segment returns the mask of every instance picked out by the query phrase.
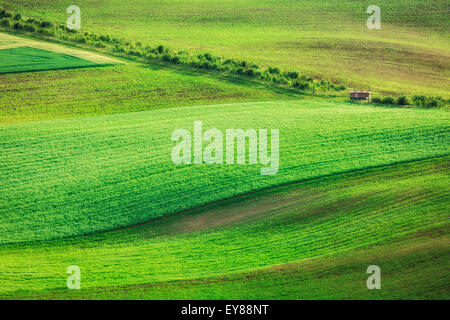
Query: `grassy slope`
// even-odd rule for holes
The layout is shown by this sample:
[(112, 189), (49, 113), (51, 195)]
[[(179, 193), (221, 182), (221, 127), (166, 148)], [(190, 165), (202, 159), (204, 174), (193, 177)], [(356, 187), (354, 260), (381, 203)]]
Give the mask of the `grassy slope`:
[[(342, 80), (351, 86), (384, 92), (437, 94), (447, 96), (450, 88), (449, 24), (450, 12), (447, 1), (443, 0), (429, 2), (418, 0), (403, 0), (399, 1), (381, 0), (376, 3), (382, 9), (382, 30), (368, 30), (365, 23), (369, 15), (365, 13), (369, 3), (360, 0), (356, 1), (283, 1), (283, 5), (273, 0), (258, 0), (230, 1), (208, 0), (134, 1), (132, 6), (125, 2), (117, 0), (108, 0), (97, 2), (82, 0), (77, 3), (81, 8), (83, 29), (124, 37), (137, 41), (168, 44), (175, 47), (196, 50), (207, 50), (215, 54), (248, 59), (266, 65), (277, 65), (330, 79)], [(16, 3), (0, 0), (5, 7), (33, 16), (42, 17), (63, 23), (67, 18), (65, 11), (67, 3), (62, 0), (38, 2), (27, 0)]]
[[(138, 223), (151, 219), (265, 187), (349, 170), (447, 154), (449, 149), (449, 113), (445, 110), (398, 109), (355, 105), (319, 100), (304, 101), (285, 101), (176, 108), (134, 113), (23, 124), (0, 127), (0, 175), (2, 182), (0, 186), (0, 242), (6, 243), (85, 234)], [(227, 128), (280, 128), (280, 171), (274, 176), (260, 176), (260, 165), (184, 165), (176, 166), (171, 161), (170, 154), (174, 143), (169, 140), (174, 129), (185, 128), (192, 130), (194, 120), (203, 120), (204, 129), (215, 127), (223, 131)]]
[[(5, 245), (0, 248), (0, 298), (141, 298), (150, 299), (173, 298), (195, 299), (214, 298), (322, 298), (449, 298), (448, 277), (449, 214), (447, 209), (449, 180), (448, 169), (450, 158), (446, 157), (327, 177), (256, 193), (162, 219), (138, 227), (84, 237), (23, 245)], [(66, 267), (72, 264), (80, 265), (82, 272), (82, 291), (65, 290)], [(382, 269), (382, 290), (370, 291), (365, 288), (366, 267), (377, 263)]]
[[(448, 294), (448, 157), (439, 159), (341, 176), (334, 176), (226, 201), (129, 229), (69, 239), (0, 246), (0, 298), (407, 298), (447, 298)], [(199, 107), (103, 117), (0, 126), (0, 242), (19, 241), (73, 234), (75, 226), (81, 234), (146, 220), (171, 208), (175, 211), (264, 186), (355, 168), (449, 153), (448, 112), (440, 110), (410, 110), (364, 107), (320, 101), (219, 106), (221, 113), (214, 107)], [(259, 1), (257, 11), (250, 2), (170, 2), (136, 1), (134, 14), (125, 3), (110, 0), (100, 3), (107, 11), (84, 9), (97, 3), (82, 2), (83, 21), (91, 30), (196, 49), (206, 49), (270, 64), (274, 63), (387, 91), (436, 93), (448, 96), (448, 10), (442, 0), (430, 5), (417, 1), (382, 2), (383, 30), (368, 34), (364, 26), (366, 2), (339, 2), (338, 15), (332, 13), (338, 2), (288, 2), (281, 8), (275, 2)], [(99, 70), (60, 71), (0, 76), (0, 111), (0, 124), (208, 103), (280, 99), (280, 93), (235, 85), (232, 79), (201, 77), (132, 64)], [(171, 180), (157, 171), (169, 168), (164, 162), (172, 145), (166, 141), (175, 127), (185, 126), (190, 129), (195, 119), (203, 119), (211, 127), (279, 127), (286, 138), (280, 175), (263, 182), (256, 167), (217, 170), (204, 168), (177, 171), (181, 180)], [(66, 3), (55, 1), (16, 4), (0, 0), (0, 4), (37, 16), (64, 21)], [(82, 266), (83, 291), (69, 293), (65, 288), (65, 269), (70, 263)], [(366, 267), (374, 262), (383, 268), (383, 290), (374, 292), (365, 289)], [(151, 6), (152, 19), (143, 15), (145, 6)], [(405, 6), (412, 3), (415, 10), (405, 11)], [(269, 22), (269, 28), (261, 28), (262, 22)], [(125, 13), (125, 19), (116, 18)]]
[(9, 73), (18, 73), (34, 71), (38, 71), (62, 69), (67, 69), (102, 66), (99, 64), (68, 55), (53, 52), (30, 47), (21, 47), (19, 48), (13, 48), (0, 50), (0, 74)]
[(33, 73), (0, 75), (0, 125), (30, 121), (64, 118), (91, 115), (96, 115), (158, 109), (157, 108), (216, 103), (281, 99), (289, 99), (288, 95), (284, 94), (281, 89), (263, 87), (249, 84), (241, 85), (232, 78), (209, 77), (203, 74), (165, 70), (156, 66), (151, 67), (133, 63), (128, 63), (111, 67), (74, 70), (61, 70)]

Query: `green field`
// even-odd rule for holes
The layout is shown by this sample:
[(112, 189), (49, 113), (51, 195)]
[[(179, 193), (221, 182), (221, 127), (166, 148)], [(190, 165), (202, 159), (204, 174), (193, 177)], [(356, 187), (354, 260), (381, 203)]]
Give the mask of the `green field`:
[(0, 96), (0, 124), (6, 124), (82, 116), (89, 116), (125, 112), (151, 110), (172, 107), (217, 103), (284, 99), (301, 98), (300, 94), (276, 88), (265, 88), (260, 85), (248, 83), (244, 86), (240, 84), (239, 80), (231, 78), (212, 77), (192, 72), (180, 72), (156, 66), (146, 66), (139, 64), (126, 64), (100, 68), (89, 68), (77, 70), (59, 70), (35, 73), (23, 73), (0, 75), (0, 90), (8, 93)]
[(95, 63), (75, 57), (63, 54), (43, 50), (29, 47), (21, 47), (17, 48), (13, 48), (0, 50), (0, 74), (9, 73), (20, 73), (24, 72), (37, 71), (61, 69), (68, 69), (101, 66)]
[[(0, 243), (27, 241), (86, 234), (131, 225), (261, 188), (304, 179), (363, 168), (444, 155), (448, 154), (450, 143), (450, 113), (445, 110), (396, 109), (361, 106), (317, 100), (309, 100), (304, 102), (286, 101), (175, 108), (143, 112), (73, 119), (0, 127), (2, 162), (0, 173), (2, 180), (0, 210)], [(173, 131), (182, 127), (193, 131), (194, 120), (203, 119), (204, 130), (211, 128), (226, 129), (277, 128), (281, 131), (279, 172), (273, 176), (260, 176), (260, 165), (173, 165), (170, 154), (175, 143), (169, 140)]]
[[(246, 0), (236, 1), (198, 0), (134, 1), (132, 7), (125, 1), (113, 0), (98, 2), (81, 0), (77, 2), (82, 12), (82, 29), (152, 44), (165, 44), (176, 48), (210, 52), (220, 56), (243, 58), (264, 65), (273, 65), (297, 70), (305, 74), (342, 81), (349, 87), (385, 93), (423, 94), (449, 96), (450, 80), (450, 35), (449, 31), (450, 11), (446, 0), (431, 1), (409, 0), (394, 1), (380, 0), (376, 3), (381, 9), (381, 30), (368, 30), (366, 26), (368, 1), (358, 1), (323, 0), (286, 0), (282, 3), (272, 0)], [(29, 0), (15, 2), (0, 0), (0, 6), (34, 17), (41, 17), (64, 24), (68, 16), (65, 12), (68, 4), (62, 0), (37, 2)]]
[[(280, 299), (316, 298), (325, 299), (348, 298), (448, 298), (448, 275), (442, 272), (450, 266), (447, 255), (448, 249), (449, 214), (447, 209), (449, 180), (448, 167), (450, 158), (446, 157), (327, 177), (252, 194), (172, 216), (133, 228), (71, 239), (26, 244), (4, 245), (0, 249), (1, 265), (0, 298), (107, 299), (174, 299), (247, 299), (251, 298)], [(365, 286), (365, 269), (373, 262), (381, 266), (386, 274), (382, 290), (370, 291)], [(65, 269), (72, 264), (79, 265), (85, 274), (80, 291), (65, 288)]]
[[(310, 92), (235, 74), (112, 54), (103, 49), (12, 28), (0, 33), (0, 299), (450, 299), (450, 170), (450, 111), (448, 107), (385, 106), (347, 101), (348, 91)], [(450, 97), (449, 1), (378, 0), (382, 13), (382, 30), (367, 30), (367, 1), (297, 1), (137, 0), (131, 4), (117, 0), (91, 1), (81, 0), (76, 3), (82, 9), (82, 30), (152, 45), (164, 44), (179, 49), (237, 58), (345, 84), (348, 88), (369, 89), (378, 94), (423, 94)], [(171, 159), (173, 131), (183, 128), (193, 133), (195, 121), (202, 121), (203, 131), (214, 128), (225, 134), (227, 129), (279, 129), (279, 168), (275, 175), (261, 175), (262, 164), (174, 164)], [(67, 1), (10, 1), (0, 0), (0, 5), (29, 17), (65, 24)], [(375, 264), (382, 269), (382, 290), (367, 290), (367, 266)], [(66, 269), (70, 264), (81, 267), (81, 290), (68, 290)], [(229, 145), (224, 141), (224, 160)]]

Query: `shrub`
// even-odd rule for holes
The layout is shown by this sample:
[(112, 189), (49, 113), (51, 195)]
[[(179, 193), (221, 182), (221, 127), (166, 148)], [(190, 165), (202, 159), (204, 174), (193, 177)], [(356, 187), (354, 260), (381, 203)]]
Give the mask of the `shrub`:
[(13, 28), (17, 30), (23, 30), (24, 28), (23, 24), (19, 22), (17, 22), (13, 24)]
[(440, 97), (427, 97), (423, 95), (414, 95), (412, 99), (414, 104), (418, 106), (425, 107), (439, 107), (445, 105), (445, 101)]
[(426, 97), (422, 95), (414, 95), (412, 99), (414, 104), (418, 106), (425, 106), (426, 102)]
[(297, 79), (299, 77), (299, 73), (296, 71), (290, 71), (292, 72), (288, 72), (287, 75), (289, 78), (293, 79)]
[(106, 46), (101, 43), (96, 43), (95, 46), (97, 48), (106, 48)]
[(245, 72), (246, 75), (250, 77), (255, 77), (256, 73), (255, 74), (255, 70), (250, 68), (251, 69), (247, 69)]
[(382, 105), (383, 104), (390, 105), (394, 105), (395, 103), (395, 101), (393, 97), (389, 96), (385, 97), (381, 100)]
[(101, 41), (106, 42), (110, 42), (111, 40), (108, 34), (107, 36), (100, 35), (99, 38)]
[(166, 62), (170, 62), (171, 58), (172, 57), (168, 54), (164, 54), (161, 58), (161, 60)]
[(279, 68), (275, 67), (269, 67), (268, 69), (269, 73), (274, 74), (279, 74), (280, 72)]
[(410, 103), (407, 97), (405, 96), (399, 96), (397, 99), (397, 105), (402, 106), (409, 105)]
[(50, 22), (46, 21), (42, 21), (40, 24), (41, 27), (44, 28), (48, 28), (52, 26), (52, 24)]
[(21, 17), (20, 13), (18, 13), (14, 15), (13, 19), (17, 21), (21, 20), (22, 17)]
[(428, 100), (426, 106), (427, 107), (438, 107), (439, 105), (438, 101), (432, 98)]
[(273, 76), (271, 75), (273, 74), (268, 73), (268, 70), (266, 70), (262, 73), (261, 78), (268, 81), (272, 81)]
[(293, 83), (293, 86), (302, 90), (306, 90), (311, 89), (311, 84), (309, 82), (302, 80), (301, 81), (297, 80)]
[(429, 101), (428, 102), (427, 107), (441, 107), (445, 105), (445, 100), (441, 98), (443, 97), (438, 96), (436, 97), (429, 97)]
[(382, 102), (381, 98), (377, 97), (373, 97), (372, 99), (372, 103), (376, 103), (381, 104)]
[(210, 53), (206, 53), (203, 55), (205, 59), (211, 61), (212, 59), (212, 55)]
[(161, 54), (166, 51), (163, 45), (159, 45), (157, 48), (158, 53)]
[(35, 32), (36, 30), (36, 28), (32, 25), (25, 25), (25, 30), (29, 32)]
[(178, 64), (181, 62), (180, 59), (180, 57), (178, 56), (173, 56), (170, 60), (171, 63)]
[(3, 9), (1, 9), (0, 12), (0, 18), (11, 18), (12, 16), (12, 14)]
[(10, 22), (7, 18), (3, 18), (5, 19), (0, 20), (0, 25), (7, 27), (10, 27)]
[(141, 55), (140, 52), (133, 50), (129, 50), (127, 53), (128, 55), (133, 56), (139, 56)]
[(113, 52), (123, 53), (124, 51), (123, 47), (119, 46), (120, 45), (115, 45), (113, 48)]
[(241, 75), (243, 75), (245, 73), (245, 69), (241, 67), (240, 67), (236, 69), (235, 68), (235, 73)]

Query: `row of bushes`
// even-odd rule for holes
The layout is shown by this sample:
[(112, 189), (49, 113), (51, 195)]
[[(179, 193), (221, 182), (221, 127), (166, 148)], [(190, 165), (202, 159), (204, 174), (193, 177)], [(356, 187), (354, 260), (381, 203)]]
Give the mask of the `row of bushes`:
[(22, 18), (21, 14), (17, 13), (13, 15), (13, 14), (3, 9), (0, 9), (0, 26), (10, 28), (17, 30), (36, 32), (51, 34), (52, 33), (47, 30), (53, 26), (52, 23), (45, 21), (39, 21), (31, 18), (26, 20)]
[(410, 100), (407, 96), (400, 96), (396, 98), (391, 96), (386, 96), (382, 98), (378, 97), (372, 98), (372, 103), (382, 104), (387, 105), (396, 105), (401, 106), (414, 105), (427, 108), (440, 107), (446, 106), (450, 104), (450, 99), (446, 100), (439, 96), (434, 97), (421, 95), (413, 95)]
[(145, 46), (139, 42), (135, 43), (117, 38), (69, 29), (63, 25), (57, 25), (51, 22), (35, 19), (26, 19), (19, 14), (14, 14), (0, 8), (0, 26), (20, 31), (40, 34), (62, 40), (84, 44), (108, 51), (128, 57), (136, 57), (151, 61), (157, 60), (175, 64), (187, 65), (195, 68), (219, 71), (259, 79), (293, 87), (303, 91), (310, 90), (314, 92), (317, 90), (334, 90), (338, 91), (347, 89), (344, 85), (338, 85), (329, 81), (321, 80), (317, 80), (311, 77), (302, 76), (296, 71), (283, 71), (276, 67), (262, 68), (256, 64), (241, 60), (235, 59), (225, 59), (208, 53), (194, 54), (183, 50), (179, 51), (168, 48), (162, 45), (156, 46)]

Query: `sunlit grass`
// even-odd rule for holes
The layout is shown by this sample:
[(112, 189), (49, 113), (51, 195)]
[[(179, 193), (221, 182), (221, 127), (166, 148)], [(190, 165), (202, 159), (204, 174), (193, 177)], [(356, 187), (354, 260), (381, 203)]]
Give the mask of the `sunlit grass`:
[[(112, 229), (138, 223), (258, 189), (288, 182), (357, 169), (449, 154), (449, 113), (445, 110), (433, 110), (371, 107), (319, 100), (287, 101), (197, 106), (112, 115), (61, 120), (4, 126), (0, 126), (0, 179), (0, 243), (17, 242), (79, 235)], [(263, 177), (260, 173), (261, 165), (175, 165), (171, 159), (171, 151), (175, 144), (170, 138), (174, 129), (185, 128), (192, 131), (194, 120), (203, 120), (203, 128), (233, 129), (280, 129), (280, 166), (277, 175)]]
[[(0, 298), (155, 299), (239, 299), (372, 298), (448, 298), (445, 275), (449, 262), (446, 252), (448, 248), (448, 157), (322, 178), (234, 199), (130, 229), (64, 240), (4, 246), (0, 249)], [(369, 291), (365, 286), (367, 265), (378, 264), (382, 269), (382, 290)], [(66, 288), (66, 267), (73, 264), (80, 266), (82, 273), (82, 289), (71, 291)]]
[[(99, 3), (88, 1), (78, 1), (83, 15), (83, 29), (146, 43), (169, 45), (176, 48), (205, 51), (221, 56), (242, 58), (264, 65), (272, 65), (295, 69), (302, 73), (342, 81), (350, 87), (388, 93), (440, 95), (448, 97), (449, 84), (449, 37), (448, 28), (449, 14), (446, 1), (427, 2), (416, 0), (391, 1), (385, 0), (378, 1), (382, 14), (382, 30), (368, 30), (366, 26), (368, 4), (364, 1), (283, 1), (283, 6), (277, 1), (266, 0), (262, 1), (247, 0), (243, 1), (177, 0), (158, 2), (142, 0), (133, 2), (133, 7), (122, 1), (110, 0)], [(29, 15), (64, 23), (67, 18), (65, 11), (67, 4), (62, 0), (47, 2), (23, 1), (16, 4), (4, 0), (0, 2), (6, 7)]]

